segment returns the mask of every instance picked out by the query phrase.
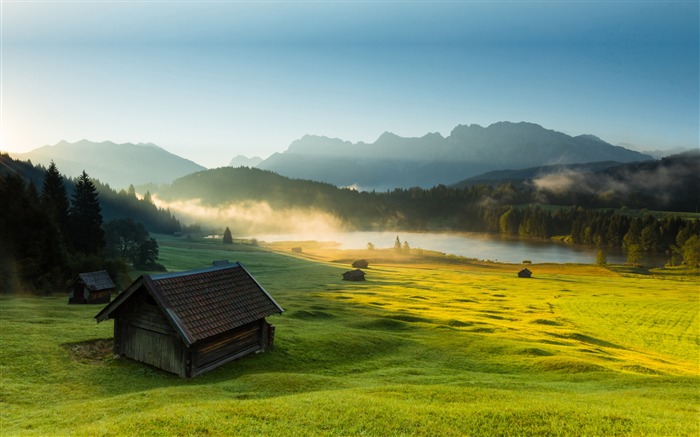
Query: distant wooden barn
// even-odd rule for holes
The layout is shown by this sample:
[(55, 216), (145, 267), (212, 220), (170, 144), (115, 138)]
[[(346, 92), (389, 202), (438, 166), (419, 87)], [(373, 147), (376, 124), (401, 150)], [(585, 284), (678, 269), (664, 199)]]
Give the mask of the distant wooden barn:
[(352, 267), (360, 269), (363, 268), (368, 268), (368, 266), (369, 264), (367, 260), (363, 259), (359, 260), (357, 260), (352, 263)]
[(176, 374), (182, 377), (194, 377), (249, 354), (265, 351), (274, 344), (274, 328), (264, 318), (284, 311), (267, 292), (239, 262), (226, 265), (176, 273), (141, 276), (114, 300), (95, 316), (98, 323), (108, 319), (114, 319), (114, 352)]
[(525, 268), (518, 272), (518, 277), (523, 278), (529, 278), (532, 276), (532, 272), (529, 269)]
[(350, 271), (349, 271), (342, 274), (343, 278), (343, 280), (352, 281), (364, 281), (365, 279), (365, 274), (362, 270), (358, 269)]
[(69, 291), (69, 303), (78, 304), (93, 304), (106, 303), (110, 302), (112, 293), (117, 289), (107, 271), (102, 270), (100, 271), (81, 273), (72, 281)]

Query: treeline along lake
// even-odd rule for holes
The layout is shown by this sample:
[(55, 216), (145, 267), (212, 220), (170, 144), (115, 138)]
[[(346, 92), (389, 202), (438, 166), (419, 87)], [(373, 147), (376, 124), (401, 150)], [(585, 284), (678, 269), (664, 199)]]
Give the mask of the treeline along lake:
[[(520, 263), (525, 260), (535, 263), (572, 263), (591, 264), (596, 262), (597, 247), (576, 245), (553, 241), (512, 238), (479, 233), (439, 233), (359, 231), (357, 232), (341, 232), (321, 235), (297, 234), (272, 234), (249, 236), (264, 242), (295, 241), (315, 240), (325, 242), (340, 249), (366, 249), (370, 243), (378, 249), (394, 247), (397, 236), (403, 245), (407, 241), (411, 250), (424, 249), (475, 259), (511, 263)], [(625, 263), (626, 258), (621, 249), (609, 248), (606, 252), (607, 262), (617, 264)], [(653, 264), (664, 264), (664, 253), (655, 253), (647, 256), (644, 261)]]

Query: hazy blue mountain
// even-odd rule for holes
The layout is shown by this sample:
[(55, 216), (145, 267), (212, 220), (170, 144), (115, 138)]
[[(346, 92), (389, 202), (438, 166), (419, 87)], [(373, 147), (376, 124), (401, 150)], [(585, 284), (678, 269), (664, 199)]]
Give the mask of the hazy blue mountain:
[(232, 167), (249, 167), (253, 168), (262, 162), (264, 160), (260, 157), (249, 157), (242, 155), (237, 155), (230, 161), (229, 166)]
[(47, 145), (22, 154), (11, 154), (15, 159), (30, 160), (34, 164), (40, 164), (47, 167), (52, 159), (61, 173), (70, 177), (79, 176), (84, 169), (90, 177), (98, 179), (114, 188), (124, 188), (132, 184), (137, 185), (149, 183), (168, 183), (182, 176), (205, 169), (205, 167), (171, 153), (153, 144), (134, 144), (130, 143), (118, 144), (107, 141), (98, 143), (84, 140), (73, 143), (62, 141), (52, 146)]
[(643, 153), (651, 156), (655, 158), (659, 159), (676, 155), (691, 152), (697, 152), (699, 149), (686, 148), (680, 147), (664, 150), (646, 150), (641, 153)]
[(429, 187), (438, 184), (450, 184), (484, 172), (503, 169), (520, 169), (549, 165), (608, 161), (629, 162), (652, 159), (646, 155), (610, 144), (592, 135), (571, 136), (530, 123), (499, 122), (486, 127), (475, 125), (458, 125), (447, 138), (437, 133), (431, 133), (419, 138), (404, 138), (388, 132), (383, 134), (373, 143), (355, 143), (326, 137), (307, 135), (293, 142), (285, 152), (275, 154), (258, 165), (259, 168), (271, 170), (288, 177), (309, 179), (332, 183), (341, 186), (355, 186), (362, 189), (385, 189), (416, 186)]

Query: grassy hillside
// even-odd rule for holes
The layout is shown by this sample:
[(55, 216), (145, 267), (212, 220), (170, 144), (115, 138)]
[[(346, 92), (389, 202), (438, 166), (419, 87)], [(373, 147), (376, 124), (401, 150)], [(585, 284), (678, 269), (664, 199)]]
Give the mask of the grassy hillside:
[(331, 435), (335, 434), (404, 435), (697, 435), (700, 431), (698, 277), (683, 271), (658, 271), (648, 275), (622, 274), (590, 266), (532, 265), (533, 279), (516, 278), (517, 266), (476, 263), (426, 254), (395, 258), (387, 251), (373, 251), (365, 283), (342, 282), (340, 274), (350, 268), (346, 261), (369, 253), (330, 251), (305, 242), (303, 254), (293, 256), (282, 243), (276, 252), (241, 244), (228, 246), (212, 241), (160, 238), (161, 260), (171, 271), (206, 266), (214, 259), (240, 260), (287, 311), (269, 320), (278, 327), (274, 351), (239, 360), (195, 379), (185, 380), (124, 359), (115, 359), (111, 352), (112, 322), (96, 325), (92, 318), (102, 307), (66, 305), (67, 297), (2, 297), (1, 316), (2, 385), (0, 427), (3, 435)]

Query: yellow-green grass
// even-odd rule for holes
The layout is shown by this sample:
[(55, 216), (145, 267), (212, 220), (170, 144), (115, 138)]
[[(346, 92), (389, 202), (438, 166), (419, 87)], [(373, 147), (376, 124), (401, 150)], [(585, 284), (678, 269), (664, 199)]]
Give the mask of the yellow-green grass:
[[(699, 435), (700, 429), (698, 277), (687, 271), (626, 276), (592, 266), (532, 265), (533, 279), (519, 279), (515, 274), (520, 266), (479, 263), (434, 255), (390, 258), (389, 253), (339, 252), (308, 244), (301, 255), (274, 252), (247, 245), (161, 238), (161, 261), (171, 270), (204, 267), (214, 259), (240, 260), (287, 311), (269, 320), (277, 326), (275, 350), (233, 362), (195, 379), (185, 380), (126, 359), (115, 359), (110, 352), (111, 322), (97, 325), (92, 318), (102, 307), (67, 305), (67, 296), (41, 297), (19, 296), (0, 298), (1, 435), (563, 435)], [(351, 268), (346, 260), (374, 254), (364, 283), (341, 281), (341, 273)]]

